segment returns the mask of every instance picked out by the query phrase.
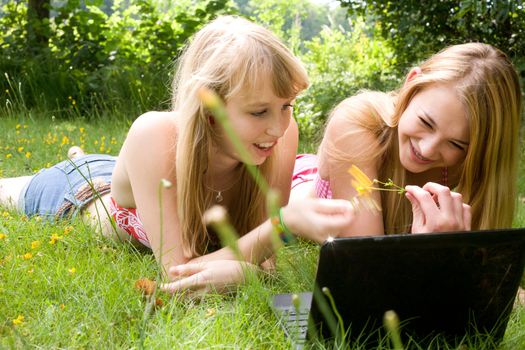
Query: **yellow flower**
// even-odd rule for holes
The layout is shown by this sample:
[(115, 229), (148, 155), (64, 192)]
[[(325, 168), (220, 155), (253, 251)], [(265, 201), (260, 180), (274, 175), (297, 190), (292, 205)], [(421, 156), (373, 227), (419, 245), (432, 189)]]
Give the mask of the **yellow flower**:
[(76, 269), (77, 268), (73, 267), (69, 269), (68, 268), (68, 272), (71, 274), (72, 274), (76, 273)]
[(72, 226), (68, 226), (64, 228), (64, 234), (67, 235), (73, 230), (73, 227)]
[(22, 146), (18, 147), (17, 151), (18, 149), (18, 152), (22, 153), (21, 152), (25, 149), (23, 148), (25, 147)]
[(84, 127), (80, 127), (79, 129), (80, 133), (84, 133), (85, 129)]
[(7, 154), (6, 155), (7, 160), (8, 159), (12, 157), (12, 155), (13, 154), (9, 153)]
[(39, 246), (40, 248), (41, 242), (38, 240), (34, 241), (31, 244), (31, 248), (33, 249), (37, 249)]
[(21, 125), (20, 124), (16, 124), (16, 127), (14, 128), (19, 129), (21, 128)]
[(2, 233), (0, 233), (0, 240), (4, 239), (8, 236), (6, 234)]
[(25, 155), (26, 158), (30, 158), (31, 156), (31, 152), (26, 152)]
[(34, 255), (30, 252), (29, 252), (25, 254), (21, 257), (25, 260), (28, 260), (32, 258), (33, 256)]
[(22, 315), (18, 315), (18, 317), (12, 321), (14, 325), (21, 325), (24, 321), (24, 316)]
[(359, 196), (366, 196), (370, 195), (372, 190), (374, 189), (372, 186), (374, 183), (369, 177), (356, 166), (352, 165), (348, 170), (348, 171), (353, 178), (351, 182), (352, 187), (356, 190)]
[(49, 244), (54, 244), (58, 241), (62, 239), (62, 238), (63, 237), (56, 234), (54, 232), (50, 238)]
[(207, 308), (206, 316), (204, 317), (208, 318), (215, 315), (216, 313), (216, 309), (214, 308), (209, 308), (208, 310)]

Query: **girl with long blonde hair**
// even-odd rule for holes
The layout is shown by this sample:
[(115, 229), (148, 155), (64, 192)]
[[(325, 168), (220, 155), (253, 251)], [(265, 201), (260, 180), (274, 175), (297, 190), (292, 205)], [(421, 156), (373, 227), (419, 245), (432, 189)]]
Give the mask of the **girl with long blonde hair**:
[(354, 221), (344, 230), (344, 235), (378, 235), (396, 233), (413, 233), (460, 230), (511, 228), (516, 200), (516, 186), (521, 105), (521, 93), (517, 74), (510, 60), (499, 50), (482, 42), (450, 46), (434, 55), (408, 73), (404, 85), (396, 92), (388, 93), (365, 91), (343, 101), (332, 111), (317, 157), (309, 155), (299, 156), (294, 177), (292, 200), (309, 196), (350, 199), (358, 194), (351, 184), (353, 179), (347, 169), (353, 164), (360, 168), (369, 178), (385, 182), (389, 180), (406, 189), (405, 197), (394, 191), (373, 191), (368, 194), (379, 206), (381, 213), (360, 209)]
[[(181, 55), (173, 85), (173, 109), (168, 112), (148, 112), (135, 120), (128, 133), (118, 157), (103, 155), (85, 155), (77, 147), (70, 155), (73, 159), (43, 170), (36, 175), (0, 180), (0, 203), (15, 204), (28, 215), (34, 214), (63, 217), (83, 213), (108, 236), (115, 236), (151, 248), (161, 267), (174, 280), (187, 275), (184, 284), (174, 282), (163, 287), (171, 292), (187, 288), (207, 288), (210, 284), (219, 290), (242, 277), (244, 267), (258, 265), (273, 254), (275, 248), (272, 235), (278, 224), (306, 238), (322, 234), (336, 234), (351, 221), (352, 210), (346, 201), (313, 200), (287, 206), (292, 173), (298, 141), (297, 126), (292, 117), (293, 104), (297, 95), (308, 86), (307, 75), (299, 60), (267, 29), (239, 17), (223, 16), (209, 23), (196, 34)], [(198, 94), (204, 88), (213, 91), (224, 100), (230, 123), (250, 157), (249, 164), (258, 168), (261, 177), (281, 194), (281, 215), (277, 224), (268, 219), (265, 198), (253, 178), (249, 176), (243, 159), (212, 112), (205, 107)], [(202, 214), (214, 204), (220, 204), (226, 208), (232, 223), (242, 237), (237, 241), (242, 261), (227, 247), (221, 248), (217, 237), (204, 223)], [(111, 219), (104, 212), (108, 207)]]

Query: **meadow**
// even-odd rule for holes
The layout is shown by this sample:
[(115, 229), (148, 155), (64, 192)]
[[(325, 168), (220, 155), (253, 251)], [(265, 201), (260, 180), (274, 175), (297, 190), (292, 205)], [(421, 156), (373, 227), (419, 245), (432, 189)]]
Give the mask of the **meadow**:
[[(314, 277), (318, 247), (305, 242), (284, 248), (278, 253), (276, 272), (262, 273), (230, 295), (216, 295), (212, 293), (201, 299), (190, 299), (180, 295), (159, 294), (156, 304), (144, 298), (135, 287), (136, 281), (142, 278), (157, 279), (158, 271), (152, 254), (99, 236), (79, 219), (52, 223), (43, 221), (38, 217), (28, 218), (9, 208), (0, 208), (0, 348), (14, 349), (29, 348), (45, 349), (50, 348), (104, 348), (201, 349), (208, 348), (231, 349), (288, 349), (292, 345), (285, 337), (269, 306), (270, 295), (279, 292), (298, 292), (311, 289)], [(0, 117), (0, 177), (7, 177), (28, 174), (65, 159), (68, 148), (73, 145), (80, 145), (89, 153), (117, 154), (131, 121), (125, 116), (88, 120), (81, 118), (63, 120), (44, 114), (24, 112)], [(501, 349), (525, 348), (525, 306), (516, 306), (511, 316)], [(525, 226), (524, 181), (522, 177), (519, 184), (520, 200), (515, 226)], [(315, 144), (307, 141), (302, 144), (303, 149), (315, 149)], [(480, 348), (480, 344), (472, 345), (466, 344), (463, 348)], [(386, 339), (381, 348), (391, 348)]]

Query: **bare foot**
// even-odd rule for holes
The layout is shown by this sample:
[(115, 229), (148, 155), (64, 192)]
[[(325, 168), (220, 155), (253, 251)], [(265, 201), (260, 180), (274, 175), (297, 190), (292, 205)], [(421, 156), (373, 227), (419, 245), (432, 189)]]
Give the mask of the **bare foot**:
[(71, 146), (73, 147), (69, 148), (67, 155), (68, 158), (73, 159), (80, 156), (85, 155), (85, 153), (80, 147), (76, 146)]

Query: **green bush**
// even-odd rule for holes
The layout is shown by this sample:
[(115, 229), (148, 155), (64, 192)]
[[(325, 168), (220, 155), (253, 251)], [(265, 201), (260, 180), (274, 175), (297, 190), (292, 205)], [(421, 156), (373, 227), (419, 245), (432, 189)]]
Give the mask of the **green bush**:
[(82, 2), (78, 0), (70, 0), (54, 4), (51, 10), (53, 14), (49, 20), (49, 43), (40, 47), (33, 47), (27, 28), (27, 3), (19, 1), (7, 3), (0, 8), (0, 71), (5, 73), (1, 83), (0, 107), (5, 112), (15, 107), (27, 110), (34, 109), (53, 111), (57, 116), (74, 114), (93, 115), (102, 110), (127, 110), (132, 113), (158, 108), (167, 108), (169, 101), (169, 85), (173, 62), (188, 38), (205, 23), (229, 6), (228, 0), (209, 0), (196, 3), (188, 0), (181, 2), (169, 9), (159, 9), (153, 0), (136, 0), (130, 5), (122, 1), (115, 1), (109, 14), (101, 10), (99, 1)]
[(376, 32), (378, 28), (372, 28), (372, 32), (366, 33), (364, 20), (359, 19), (354, 22), (350, 31), (346, 31), (341, 28), (333, 28), (325, 27), (318, 36), (305, 44), (305, 52), (300, 54), (303, 61), (306, 65), (310, 76), (311, 86), (298, 101), (296, 116), (300, 129), (301, 136), (311, 140), (318, 138), (332, 108), (346, 98), (363, 89), (369, 89), (387, 91), (395, 88), (399, 79), (394, 70), (396, 59), (394, 54), (387, 41), (383, 40)]

